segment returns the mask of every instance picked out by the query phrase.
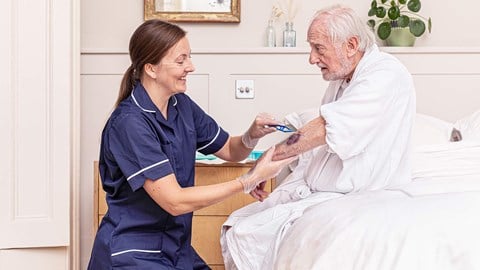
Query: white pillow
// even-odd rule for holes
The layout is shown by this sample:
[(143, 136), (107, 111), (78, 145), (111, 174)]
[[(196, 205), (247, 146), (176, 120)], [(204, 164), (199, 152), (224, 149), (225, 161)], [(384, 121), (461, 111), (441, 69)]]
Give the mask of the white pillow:
[[(413, 132), (412, 167), (412, 178), (415, 180), (432, 179), (436, 180), (449, 179), (462, 179), (468, 177), (472, 177), (480, 179), (480, 140), (464, 140), (469, 137), (473, 137), (480, 138), (480, 111), (460, 120), (453, 124), (434, 117), (422, 114), (417, 114)], [(454, 142), (450, 142), (450, 138), (454, 127), (460, 131), (462, 136), (462, 141)]]
[(413, 149), (427, 145), (441, 144), (449, 142), (453, 126), (453, 124), (437, 118), (423, 114), (417, 112), (415, 122), (413, 127), (412, 140)]
[(477, 177), (480, 182), (480, 141), (460, 141), (458, 142), (449, 142), (441, 144), (421, 146), (413, 151), (412, 160), (412, 177), (414, 180), (427, 179), (442, 179), (446, 177), (451, 178)]
[(459, 120), (458, 120), (454, 123), (454, 127), (459, 130), (460, 130), (462, 136), (462, 140), (473, 140), (480, 141), (480, 110), (479, 110), (468, 116)]

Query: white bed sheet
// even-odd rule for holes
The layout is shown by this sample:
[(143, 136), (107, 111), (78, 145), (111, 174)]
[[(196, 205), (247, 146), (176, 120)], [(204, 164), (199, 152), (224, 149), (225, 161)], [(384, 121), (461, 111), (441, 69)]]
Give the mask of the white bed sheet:
[(440, 181), (436, 180), (426, 180), (412, 183), (401, 191), (377, 191), (355, 194), (351, 194), (310, 207), (304, 213), (292, 226), (284, 237), (279, 247), (275, 264), (271, 269), (330, 269), (341, 270), (345, 269), (398, 270), (402, 269), (415, 270), (469, 270), (480, 269), (480, 179), (466, 178)]

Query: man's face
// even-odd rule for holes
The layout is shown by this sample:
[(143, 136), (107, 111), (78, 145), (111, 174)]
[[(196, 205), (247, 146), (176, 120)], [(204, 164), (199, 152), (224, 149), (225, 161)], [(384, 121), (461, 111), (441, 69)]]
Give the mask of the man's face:
[(307, 40), (309, 42), (311, 49), (309, 60), (310, 63), (318, 66), (321, 70), (322, 75), (325, 80), (330, 81), (344, 79), (349, 77), (354, 70), (353, 63), (347, 58), (346, 44), (333, 44), (328, 35), (322, 20), (315, 20), (308, 29)]

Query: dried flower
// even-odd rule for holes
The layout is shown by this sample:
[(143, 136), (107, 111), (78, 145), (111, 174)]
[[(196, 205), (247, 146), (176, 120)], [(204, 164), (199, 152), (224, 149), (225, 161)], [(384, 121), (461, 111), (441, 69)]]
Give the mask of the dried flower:
[(294, 19), (298, 11), (299, 7), (299, 1), (297, 0), (280, 0), (279, 3), (279, 7), (282, 12), (283, 16), (284, 15), (287, 22), (293, 22)]
[(270, 18), (269, 20), (274, 21), (276, 21), (279, 17), (283, 15), (283, 11), (276, 5), (274, 5), (273, 4), (271, 13)]

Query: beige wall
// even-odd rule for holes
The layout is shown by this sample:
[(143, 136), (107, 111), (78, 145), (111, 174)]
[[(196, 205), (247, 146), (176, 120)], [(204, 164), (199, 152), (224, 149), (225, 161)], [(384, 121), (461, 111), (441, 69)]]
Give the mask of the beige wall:
[[(308, 49), (304, 41), (308, 21), (315, 10), (336, 1), (303, 0), (301, 10), (295, 21), (298, 48), (285, 50), (281, 48), (269, 49), (262, 48), (264, 31), (273, 0), (242, 0), (241, 24), (202, 24), (184, 23), (180, 24), (188, 31), (193, 53), (193, 61), (197, 68), (196, 72), (189, 77), (188, 93), (232, 134), (237, 134), (245, 129), (255, 114), (261, 111), (271, 112), (280, 117), (286, 113), (317, 105), (326, 84), (320, 77), (317, 70), (308, 64)], [(82, 269), (86, 268), (93, 239), (93, 160), (98, 159), (100, 133), (116, 98), (118, 86), (123, 72), (129, 64), (127, 50), (129, 38), (132, 32), (143, 20), (143, 1), (119, 0), (82, 0), (82, 24), (81, 119), (81, 251)], [(433, 17), (433, 33), (417, 41), (417, 47), (405, 50), (389, 49), (413, 71), (419, 94), (420, 111), (436, 115), (448, 120), (453, 120), (474, 110), (480, 102), (478, 91), (470, 86), (480, 84), (480, 72), (474, 61), (479, 61), (480, 35), (469, 35), (469, 31), (459, 31), (454, 27), (447, 25), (456, 21), (455, 25), (480, 25), (475, 19), (480, 2), (468, 0), (461, 5), (470, 7), (453, 13), (455, 1), (443, 1), (441, 5), (432, 0), (423, 0), (423, 14)], [(254, 79), (257, 97), (253, 100), (238, 100), (234, 98), (234, 83), (236, 79)], [(361, 14), (366, 14), (370, 0), (358, 1), (351, 0), (339, 2), (349, 4)], [(281, 138), (279, 134), (261, 143), (259, 147), (264, 148)], [(463, 94), (471, 97), (467, 101), (451, 92), (457, 88), (464, 89)], [(431, 96), (438, 96), (438, 103), (431, 103)], [(446, 67), (446, 58), (456, 63)], [(279, 36), (282, 27), (279, 23), (277, 30)], [(468, 67), (462, 67), (465, 60)]]
[[(105, 0), (101, 1), (89, 0), (81, 0), (82, 10), (82, 50), (95, 50), (108, 51), (127, 50), (128, 40), (132, 32), (143, 20), (143, 1), (121, 0)], [(185, 23), (179, 24), (188, 31), (192, 47), (197, 48), (235, 48), (258, 47), (263, 45), (263, 36), (272, 5), (277, 0), (241, 0), (241, 24)], [(432, 34), (426, 35), (417, 41), (417, 46), (480, 46), (480, 35), (473, 34), (469, 26), (479, 25), (477, 17), (477, 11), (480, 7), (480, 2), (475, 0), (451, 1), (423, 0), (421, 15), (432, 17), (433, 25)], [(333, 3), (341, 3), (349, 5), (367, 20), (367, 13), (371, 0), (345, 0), (341, 1), (329, 0), (301, 0), (301, 8), (294, 21), (297, 34), (297, 46), (302, 47), (308, 46), (305, 41), (306, 29), (309, 21), (315, 10)], [(279, 35), (284, 23), (279, 23), (277, 29), (277, 35)], [(461, 27), (466, 27), (463, 31)]]

